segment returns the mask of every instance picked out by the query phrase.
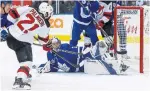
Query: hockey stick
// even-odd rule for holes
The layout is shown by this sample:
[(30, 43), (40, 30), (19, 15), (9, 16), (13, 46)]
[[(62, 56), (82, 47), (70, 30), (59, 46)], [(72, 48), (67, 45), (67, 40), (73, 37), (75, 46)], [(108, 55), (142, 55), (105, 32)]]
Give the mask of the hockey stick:
[(63, 52), (71, 54), (79, 55), (83, 55), (85, 54), (81, 53), (71, 51), (59, 49), (56, 50), (62, 52)]
[[(71, 54), (80, 55), (84, 55), (84, 53), (80, 53), (71, 51), (59, 49), (56, 50), (62, 52), (63, 52)], [(39, 46), (43, 46), (40, 44), (33, 43), (33, 44)], [(34, 39), (38, 40), (35, 36)]]
[[(80, 53), (72, 51), (65, 50), (59, 49), (56, 50), (59, 52), (63, 52), (76, 55), (84, 55), (84, 53)], [(40, 44), (32, 43), (37, 46), (43, 46)]]
[(90, 51), (90, 49), (85, 49), (85, 51), (79, 52), (70, 51), (61, 49), (57, 49), (58, 52), (62, 52), (70, 54), (78, 55), (82, 55), (81, 56), (86, 54), (86, 53)]
[[(52, 52), (62, 59), (69, 64), (75, 68), (79, 68), (80, 66), (81, 65), (77, 65), (72, 63), (60, 55), (54, 50), (51, 50)], [(32, 43), (37, 46), (43, 46), (40, 44)]]
[(62, 59), (69, 64), (75, 68), (79, 68), (80, 66), (81, 65), (77, 65), (72, 63), (57, 53), (56, 51), (52, 50), (52, 52)]

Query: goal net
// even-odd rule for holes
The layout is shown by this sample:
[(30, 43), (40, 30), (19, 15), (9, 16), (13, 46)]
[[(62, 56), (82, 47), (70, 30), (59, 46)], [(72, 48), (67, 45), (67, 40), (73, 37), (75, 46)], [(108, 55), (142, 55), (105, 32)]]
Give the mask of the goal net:
[[(148, 6), (139, 7), (135, 6), (118, 6), (115, 8), (114, 15), (114, 45), (118, 52), (119, 49), (120, 51), (120, 38), (118, 34), (119, 34), (119, 32), (122, 32), (121, 28), (118, 27), (121, 27), (121, 22), (119, 21), (123, 21), (124, 29), (126, 32), (127, 37), (124, 40), (126, 43), (127, 54), (131, 57), (130, 62), (130, 67), (135, 70), (139, 71), (141, 73), (148, 72), (149, 70), (149, 49), (150, 51), (149, 43), (150, 35), (149, 37), (150, 29), (150, 7)], [(123, 34), (124, 33), (120, 33), (121, 34)]]

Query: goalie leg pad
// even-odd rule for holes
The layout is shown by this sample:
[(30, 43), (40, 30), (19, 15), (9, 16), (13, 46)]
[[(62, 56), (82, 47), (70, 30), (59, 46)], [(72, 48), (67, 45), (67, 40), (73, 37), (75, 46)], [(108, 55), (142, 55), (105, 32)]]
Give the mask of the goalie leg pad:
[(100, 60), (93, 60), (88, 58), (83, 61), (85, 61), (84, 66), (84, 72), (90, 74), (106, 74), (104, 75), (109, 74), (111, 74), (116, 75), (117, 73), (113, 67), (111, 67), (113, 66), (104, 61)]

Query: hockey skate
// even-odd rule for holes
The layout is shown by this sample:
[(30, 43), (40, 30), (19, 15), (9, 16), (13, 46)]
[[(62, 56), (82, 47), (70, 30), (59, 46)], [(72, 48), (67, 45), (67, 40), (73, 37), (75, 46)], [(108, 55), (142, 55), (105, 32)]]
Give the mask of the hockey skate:
[(120, 65), (120, 73), (124, 72), (131, 66), (128, 66), (122, 62)]
[(15, 77), (15, 81), (12, 88), (18, 90), (30, 90), (31, 89), (31, 85), (29, 83), (25, 82), (24, 83), (22, 78), (19, 78)]
[(120, 59), (116, 60), (112, 60), (108, 59), (106, 60), (107, 64), (108, 64), (114, 68), (116, 70), (117, 74), (125, 74), (125, 73), (128, 69), (130, 66), (126, 64), (121, 60)]

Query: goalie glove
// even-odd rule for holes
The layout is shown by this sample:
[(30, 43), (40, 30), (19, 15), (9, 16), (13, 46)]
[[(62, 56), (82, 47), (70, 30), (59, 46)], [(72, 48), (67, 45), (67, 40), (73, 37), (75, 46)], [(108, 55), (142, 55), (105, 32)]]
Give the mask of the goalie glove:
[(106, 43), (104, 42), (106, 41), (99, 41), (98, 44), (99, 42), (99, 47), (100, 55), (104, 55), (106, 52), (108, 47)]
[(46, 63), (38, 65), (34, 65), (33, 64), (32, 69), (35, 69), (36, 72), (40, 74), (43, 73), (47, 73), (51, 71), (50, 65), (51, 63), (52, 62), (48, 61)]
[(8, 36), (8, 30), (5, 28), (0, 28), (0, 42), (6, 41), (6, 40)]
[(55, 38), (55, 37), (51, 39), (47, 42), (48, 43), (43, 45), (43, 49), (47, 51), (53, 50), (57, 50), (60, 46), (61, 45), (61, 41), (57, 38)]
[(107, 43), (106, 45), (105, 41), (100, 41), (96, 42), (96, 43), (93, 47), (91, 53), (94, 58), (102, 56), (105, 54), (108, 48)]

